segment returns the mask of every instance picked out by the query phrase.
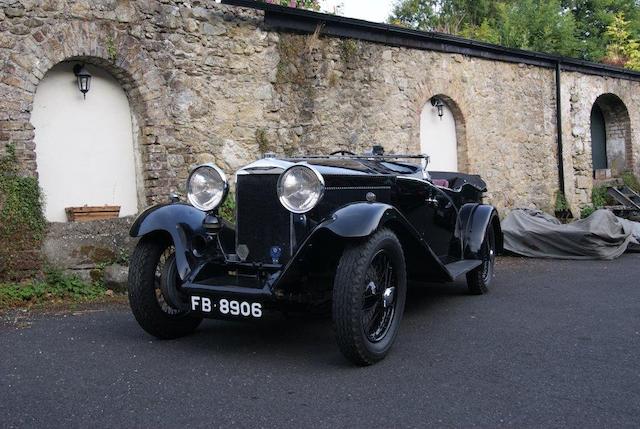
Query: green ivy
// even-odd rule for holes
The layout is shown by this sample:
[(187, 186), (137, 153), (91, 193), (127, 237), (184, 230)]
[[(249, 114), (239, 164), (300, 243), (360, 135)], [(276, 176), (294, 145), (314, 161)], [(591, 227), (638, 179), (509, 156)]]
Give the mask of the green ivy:
[(10, 144), (7, 148), (7, 154), (0, 158), (0, 233), (5, 236), (19, 232), (29, 231), (32, 236), (37, 239), (41, 239), (46, 227), (46, 221), (44, 217), (42, 195), (37, 180), (32, 177), (26, 177), (18, 175), (17, 159), (14, 147)]
[(0, 277), (10, 277), (7, 272), (12, 270), (19, 261), (14, 261), (16, 252), (23, 250), (38, 250), (46, 229), (46, 222), (43, 212), (43, 203), (42, 194), (36, 178), (19, 175), (18, 162), (14, 145), (7, 145), (6, 154), (0, 157), (0, 244), (0, 269)]

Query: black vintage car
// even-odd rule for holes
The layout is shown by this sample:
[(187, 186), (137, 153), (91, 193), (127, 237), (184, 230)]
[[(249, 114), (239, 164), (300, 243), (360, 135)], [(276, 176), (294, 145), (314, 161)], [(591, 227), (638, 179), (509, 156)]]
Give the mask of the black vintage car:
[(229, 185), (225, 174), (214, 165), (201, 165), (191, 172), (187, 186), (189, 203), (174, 201), (149, 208), (138, 217), (129, 233), (140, 240), (131, 258), (129, 278), (129, 300), (136, 319), (147, 332), (159, 338), (176, 338), (193, 332), (204, 317), (230, 319), (261, 319), (270, 309), (285, 312), (331, 310), (338, 346), (350, 360), (364, 366), (384, 358), (394, 341), (403, 315), (408, 282), (449, 282), (465, 274), (470, 292), (476, 295), (486, 292), (493, 276), (496, 251), (501, 247), (502, 235), (496, 208), (480, 203), (486, 184), (476, 175), (427, 172), (428, 157), (421, 155), (385, 155), (379, 146), (371, 154), (357, 155), (342, 150), (331, 155), (290, 158), (265, 157), (237, 171), (235, 226), (218, 216), (218, 209), (227, 196)]

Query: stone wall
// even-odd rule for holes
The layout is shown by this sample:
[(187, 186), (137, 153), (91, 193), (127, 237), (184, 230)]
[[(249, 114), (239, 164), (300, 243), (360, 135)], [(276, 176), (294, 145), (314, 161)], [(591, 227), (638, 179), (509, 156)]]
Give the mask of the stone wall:
[[(320, 33), (303, 35), (272, 31), (264, 26), (262, 11), (219, 5), (212, 0), (187, 2), (164, 0), (2, 0), (0, 14), (0, 151), (10, 143), (16, 146), (24, 173), (34, 175), (37, 166), (30, 115), (36, 86), (50, 68), (61, 61), (80, 60), (104, 67), (120, 81), (128, 96), (139, 129), (136, 133), (142, 153), (144, 183), (147, 203), (163, 200), (170, 191), (182, 190), (190, 167), (200, 162), (216, 162), (229, 173), (268, 150), (280, 153), (320, 153), (341, 148), (360, 151), (379, 143), (393, 151), (419, 151), (419, 112), (432, 96), (441, 95), (456, 116), (461, 170), (482, 174), (490, 188), (486, 198), (503, 212), (513, 207), (536, 207), (552, 211), (558, 186), (554, 70), (545, 68), (324, 36)], [(589, 117), (592, 105), (601, 94), (615, 94), (629, 111), (629, 126), (625, 128), (629, 167), (638, 172), (640, 101), (636, 96), (640, 82), (567, 72), (563, 74), (563, 135), (567, 197), (574, 211), (588, 203), (592, 184)]]
[(266, 123), (268, 140), (280, 145), (291, 142), (297, 151), (308, 152), (329, 151), (343, 146), (356, 152), (382, 143), (387, 149), (402, 152), (419, 152), (419, 119), (422, 108), (435, 95), (441, 96), (453, 109), (458, 127), (458, 137), (463, 169), (469, 172), (481, 173), (490, 186), (487, 199), (501, 209), (517, 206), (551, 207), (557, 184), (554, 84), (553, 71), (524, 65), (499, 63), (456, 55), (414, 50), (341, 39), (317, 39), (313, 36), (282, 35), (279, 42), (281, 54), (279, 68), (288, 72), (279, 74), (274, 86), (276, 93), (296, 103), (288, 103), (284, 114), (301, 128), (296, 132), (276, 128), (279, 123)]
[(74, 223), (52, 223), (49, 227), (44, 242), (42, 252), (47, 262), (53, 266), (62, 268), (86, 280), (100, 280), (104, 269), (114, 265), (128, 265), (128, 260), (137, 240), (129, 237), (127, 233), (133, 222), (133, 217), (124, 217), (119, 219)]

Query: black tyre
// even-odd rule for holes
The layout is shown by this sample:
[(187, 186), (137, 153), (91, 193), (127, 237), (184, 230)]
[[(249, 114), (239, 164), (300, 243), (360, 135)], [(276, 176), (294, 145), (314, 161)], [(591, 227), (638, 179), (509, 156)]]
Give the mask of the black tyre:
[(170, 242), (154, 237), (141, 238), (134, 251), (130, 261), (128, 283), (128, 293), (130, 305), (135, 318), (143, 329), (150, 334), (161, 339), (171, 339), (181, 337), (192, 333), (202, 321), (201, 317), (193, 315), (189, 311), (170, 304), (171, 300), (166, 298), (166, 290), (172, 290), (173, 300), (180, 296), (179, 283), (175, 260), (175, 250)]
[(481, 247), (480, 255), (483, 262), (480, 266), (469, 272), (466, 274), (468, 288), (470, 293), (478, 295), (487, 293), (490, 285), (494, 276), (494, 272), (496, 252), (496, 247), (495, 232), (492, 226), (490, 224), (485, 234), (485, 237)]
[(348, 245), (345, 249), (338, 265), (334, 282), (332, 311), (334, 327), (339, 348), (346, 357), (358, 365), (370, 365), (384, 358), (395, 341), (404, 310), (406, 298), (406, 269), (403, 251), (400, 242), (394, 233), (386, 229), (381, 229), (365, 241)]

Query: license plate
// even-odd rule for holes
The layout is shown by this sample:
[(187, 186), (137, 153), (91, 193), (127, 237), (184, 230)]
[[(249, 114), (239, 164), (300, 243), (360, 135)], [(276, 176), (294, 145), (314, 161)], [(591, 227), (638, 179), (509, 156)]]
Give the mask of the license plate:
[(219, 314), (225, 316), (234, 316), (250, 318), (262, 318), (262, 304), (258, 302), (250, 302), (224, 298), (213, 298), (197, 296), (191, 296), (191, 309), (202, 313), (211, 314)]

